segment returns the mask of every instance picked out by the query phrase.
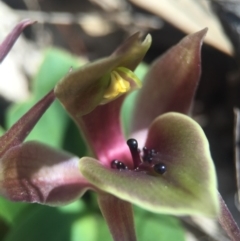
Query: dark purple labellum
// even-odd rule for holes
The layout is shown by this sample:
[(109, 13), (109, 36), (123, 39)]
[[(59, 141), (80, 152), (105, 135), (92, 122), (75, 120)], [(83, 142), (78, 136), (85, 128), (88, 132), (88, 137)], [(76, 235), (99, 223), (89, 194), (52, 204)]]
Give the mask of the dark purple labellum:
[(154, 171), (158, 173), (159, 174), (164, 174), (166, 171), (166, 166), (162, 163), (157, 163), (159, 164), (155, 164), (154, 167)]
[(128, 167), (122, 162), (118, 160), (114, 160), (111, 162), (111, 166), (113, 169), (124, 170), (128, 169)]

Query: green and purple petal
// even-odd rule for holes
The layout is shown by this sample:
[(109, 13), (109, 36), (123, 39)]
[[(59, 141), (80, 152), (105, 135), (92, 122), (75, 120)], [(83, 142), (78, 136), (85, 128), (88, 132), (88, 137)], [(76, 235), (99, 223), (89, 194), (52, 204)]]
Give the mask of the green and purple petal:
[(207, 29), (204, 29), (196, 33), (187, 36), (176, 45), (170, 49), (163, 55), (158, 58), (152, 65), (144, 80), (142, 89), (139, 91), (136, 102), (132, 118), (131, 129), (131, 133), (134, 133), (134, 136), (139, 142), (141, 146), (144, 142), (146, 137), (148, 127), (154, 119), (161, 114), (173, 111), (185, 114), (189, 114), (192, 104), (194, 96), (199, 80), (201, 72), (201, 48), (204, 36), (206, 35)]
[(35, 142), (27, 142), (10, 149), (1, 159), (0, 166), (0, 195), (14, 201), (37, 203), (52, 205), (61, 205), (72, 201), (81, 196), (90, 186), (85, 178), (80, 173), (78, 167), (79, 158), (65, 152), (56, 150), (45, 145)]
[(158, 162), (165, 165), (167, 171), (163, 174), (158, 174), (151, 164), (145, 163), (140, 171), (126, 170), (120, 171), (106, 167), (94, 159), (85, 157), (80, 160), (79, 164), (81, 173), (91, 183), (101, 190), (116, 196), (121, 199), (128, 201), (152, 212), (163, 213), (177, 215), (199, 215), (213, 217), (218, 216), (219, 206), (217, 192), (216, 176), (214, 166), (210, 155), (208, 142), (200, 126), (190, 118), (184, 115), (177, 113), (168, 113), (157, 118), (150, 127), (146, 143), (147, 148), (154, 149), (158, 152)]
[(34, 23), (35, 22), (27, 19), (26, 19), (17, 24), (14, 28), (3, 41), (0, 45), (0, 63), (2, 62), (14, 44), (24, 29), (25, 28), (30, 25)]

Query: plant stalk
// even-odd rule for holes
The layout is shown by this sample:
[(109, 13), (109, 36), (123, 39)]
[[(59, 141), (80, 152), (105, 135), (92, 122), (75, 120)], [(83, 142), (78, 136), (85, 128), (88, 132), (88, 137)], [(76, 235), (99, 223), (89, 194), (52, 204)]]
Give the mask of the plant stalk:
[(219, 192), (220, 210), (220, 214), (218, 218), (218, 220), (223, 229), (224, 229), (229, 237), (232, 241), (240, 241), (240, 230), (237, 224), (229, 210), (226, 204), (220, 194)]
[(133, 212), (131, 203), (121, 200), (109, 194), (102, 193), (98, 195), (98, 200), (99, 206), (104, 217), (107, 223), (109, 229), (111, 233), (114, 240), (115, 241), (137, 241), (136, 235), (135, 232), (134, 223)]

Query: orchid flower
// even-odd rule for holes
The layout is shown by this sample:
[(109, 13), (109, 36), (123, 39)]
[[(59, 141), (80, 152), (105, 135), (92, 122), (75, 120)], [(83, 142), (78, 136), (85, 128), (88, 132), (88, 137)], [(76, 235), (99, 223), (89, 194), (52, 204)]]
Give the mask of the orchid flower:
[(131, 129), (129, 138), (125, 138), (121, 126), (120, 113), (123, 102), (128, 92), (141, 87), (141, 83), (133, 72), (144, 56), (151, 44), (151, 38), (149, 34), (141, 43), (139, 34), (135, 34), (126, 41), (110, 56), (88, 64), (77, 70), (73, 70), (57, 84), (54, 90), (54, 94), (77, 124), (87, 143), (92, 157), (85, 157), (79, 158), (63, 151), (56, 150), (40, 143), (31, 141), (23, 143), (24, 139), (37, 121), (54, 99), (53, 90), (48, 94), (28, 112), (7, 132), (0, 138), (1, 148), (1, 166), (0, 193), (7, 198), (17, 201), (37, 202), (42, 204), (55, 205), (65, 204), (79, 198), (87, 189), (94, 189), (98, 194), (99, 206), (108, 224), (114, 240), (136, 240), (134, 229), (131, 203), (153, 212), (178, 215), (198, 215), (212, 217), (217, 217), (219, 209), (215, 171), (209, 150), (208, 142), (200, 126), (188, 116), (200, 74), (200, 51), (203, 38), (206, 33), (206, 29), (188, 36), (153, 63), (143, 83), (143, 87), (139, 92), (132, 114)]
[[(206, 33), (206, 29), (187, 37), (161, 57), (153, 64), (144, 81), (143, 87), (139, 92), (132, 118), (130, 138), (127, 142), (122, 131), (120, 120), (120, 110), (126, 94), (104, 105), (101, 104), (107, 90), (102, 82), (103, 94), (95, 95), (100, 105), (91, 111), (83, 111), (87, 103), (88, 109), (93, 99), (91, 95), (96, 87), (92, 84), (93, 91), (89, 91), (89, 87), (81, 88), (79, 95), (78, 79), (89, 81), (97, 78), (103, 74), (96, 70), (96, 66), (90, 65), (83, 70), (79, 70), (62, 80), (55, 88), (56, 95), (80, 128), (90, 148), (91, 153), (97, 158), (84, 157), (80, 159), (79, 165), (81, 173), (93, 186), (99, 193), (99, 205), (115, 240), (134, 240), (134, 233), (129, 234), (115, 219), (128, 220), (128, 225), (132, 224), (131, 208), (127, 202), (136, 204), (150, 211), (178, 215), (204, 215), (213, 217), (217, 215), (219, 208), (217, 195), (215, 171), (209, 150), (208, 142), (200, 126), (185, 114), (190, 113), (193, 98), (200, 75), (200, 50), (203, 37)], [(128, 57), (110, 69), (104, 66), (105, 62), (95, 63), (107, 72), (106, 76), (123, 67), (133, 71), (136, 66), (132, 64), (132, 60)], [(109, 58), (115, 57), (119, 49), (126, 54), (131, 53), (131, 45), (137, 46), (138, 35), (134, 35)], [(134, 77), (129, 75), (125, 71), (125, 75), (120, 78), (134, 83)], [(128, 56), (142, 59), (143, 50), (138, 54)], [(145, 40), (139, 48), (149, 42)], [(143, 150), (139, 151), (138, 142)], [(111, 83), (106, 86), (113, 89)], [(115, 84), (116, 79), (112, 78)], [(82, 93), (86, 93), (84, 97)]]

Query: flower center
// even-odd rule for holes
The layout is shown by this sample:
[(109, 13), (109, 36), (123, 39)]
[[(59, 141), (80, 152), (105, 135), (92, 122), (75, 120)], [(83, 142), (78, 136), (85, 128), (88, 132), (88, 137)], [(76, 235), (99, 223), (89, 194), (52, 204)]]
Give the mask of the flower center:
[(126, 80), (116, 71), (112, 71), (111, 74), (111, 80), (110, 85), (106, 91), (104, 95), (104, 98), (109, 99), (113, 99), (118, 96), (124, 93), (125, 93), (130, 90), (130, 83)]
[[(141, 171), (145, 172), (149, 174), (163, 174), (167, 171), (166, 166), (165, 164), (160, 161), (160, 157), (159, 153), (155, 150), (153, 149), (149, 149), (146, 147), (143, 148), (142, 151), (138, 148), (138, 142), (134, 139), (130, 139), (126, 142), (129, 147), (131, 153), (134, 166), (134, 171)], [(113, 160), (111, 163), (111, 167), (114, 169), (122, 170), (126, 170), (130, 169), (124, 164), (124, 162), (117, 160)]]
[(105, 104), (111, 101), (130, 91), (141, 88), (142, 85), (141, 82), (135, 74), (131, 70), (124, 67), (118, 67), (111, 71), (110, 76), (110, 81), (109, 85), (105, 91), (101, 104)]
[(117, 160), (113, 160), (111, 163), (111, 167), (114, 169), (122, 170), (127, 169), (129, 168), (122, 162)]

